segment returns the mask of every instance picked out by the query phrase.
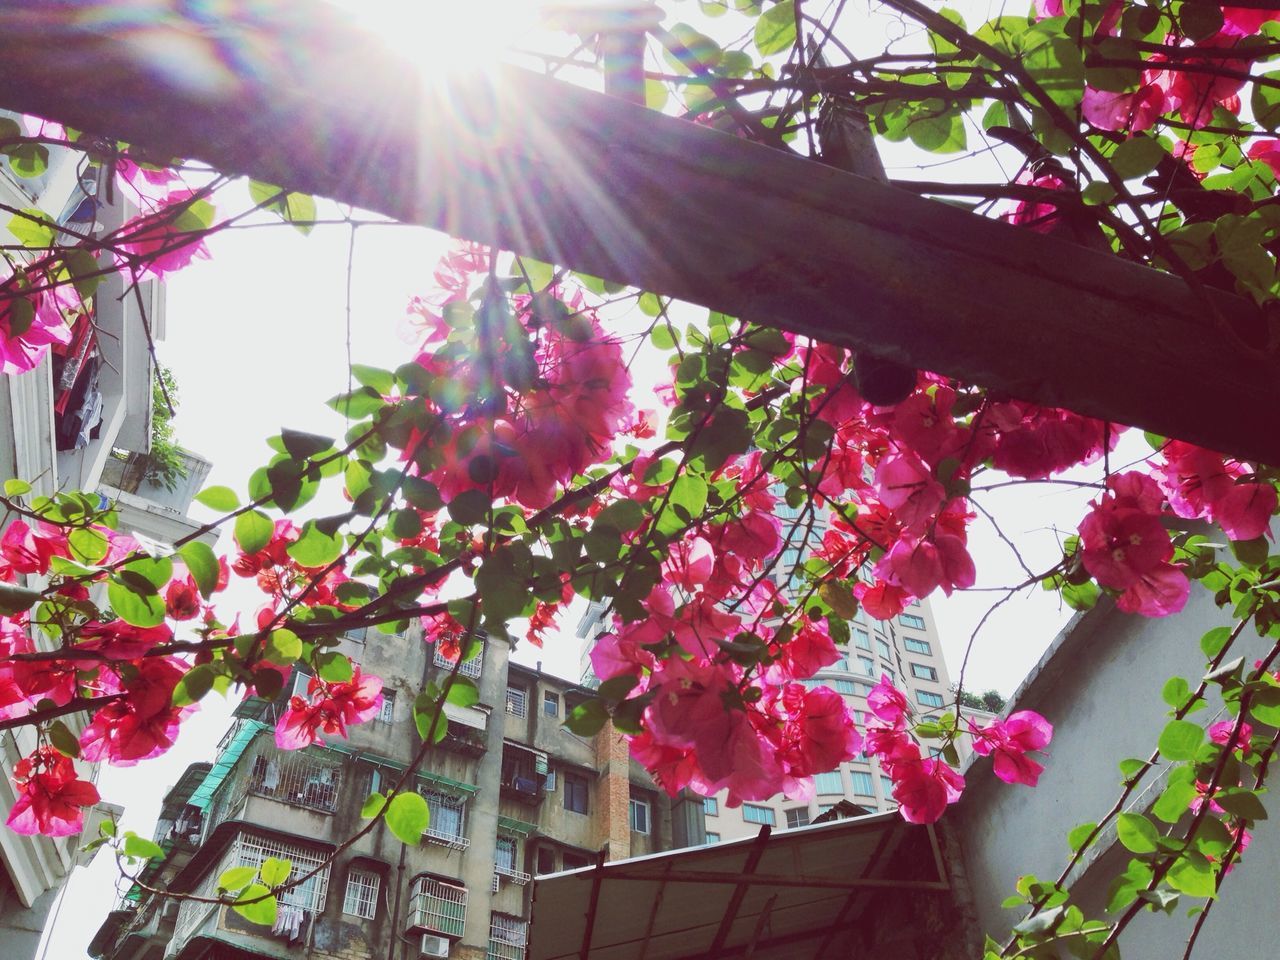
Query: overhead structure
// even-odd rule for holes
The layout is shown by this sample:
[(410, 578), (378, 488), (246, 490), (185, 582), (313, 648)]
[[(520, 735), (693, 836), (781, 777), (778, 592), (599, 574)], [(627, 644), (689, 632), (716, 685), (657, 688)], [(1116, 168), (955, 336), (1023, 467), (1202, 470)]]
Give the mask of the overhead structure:
[(529, 960), (689, 960), (696, 958), (752, 958), (756, 960), (811, 960), (876, 954), (874, 947), (889, 937), (901, 938), (903, 920), (923, 917), (911, 933), (917, 948), (926, 940), (963, 947), (956, 939), (960, 924), (934, 827), (912, 827), (894, 811), (773, 833), (766, 827), (754, 838), (610, 862), (536, 879), (528, 953)]
[(183, 157), (513, 250), (565, 266), (976, 383), (1002, 393), (1187, 439), (1234, 455), (1280, 464), (1280, 371), (1274, 320), (1240, 297), (1211, 289), (1196, 295), (1173, 276), (992, 220), (620, 100), (513, 68), (435, 83), (318, 4), (299, 0), (209, 8), (188, 6), (157, 20), (158, 5), (81, 2), (9, 5), (0, 10), (0, 106), (38, 114), (140, 145), (160, 158)]

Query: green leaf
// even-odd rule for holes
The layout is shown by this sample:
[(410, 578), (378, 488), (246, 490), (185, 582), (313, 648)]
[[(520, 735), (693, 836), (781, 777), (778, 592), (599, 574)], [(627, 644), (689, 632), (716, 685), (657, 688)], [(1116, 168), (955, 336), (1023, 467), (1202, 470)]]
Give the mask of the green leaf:
[(361, 809), (361, 817), (364, 819), (372, 819), (380, 814), (383, 809), (386, 805), (386, 798), (381, 792), (373, 792), (364, 802)]
[(264, 514), (256, 510), (252, 510), (237, 516), (234, 527), (234, 538), (241, 551), (250, 554), (256, 553), (266, 547), (274, 533), (274, 523)]
[[(1259, 124), (1268, 130), (1274, 131), (1280, 128), (1280, 90), (1262, 83), (1254, 82), (1251, 100), (1254, 117)], [(1280, 72), (1264, 74), (1262, 78), (1273, 84), (1280, 81)]]
[(351, 661), (344, 655), (334, 652), (319, 654), (316, 658), (317, 675), (323, 680), (330, 683), (344, 683), (350, 681), (354, 675)]
[(1190, 695), (1190, 685), (1184, 678), (1176, 676), (1170, 678), (1165, 684), (1162, 690), (1162, 700), (1173, 708), (1180, 708), (1186, 701)]
[(1176, 889), (1191, 896), (1204, 897), (1213, 897), (1216, 892), (1216, 875), (1213, 865), (1201, 854), (1189, 850), (1183, 852), (1166, 874), (1170, 885)]
[(165, 851), (157, 844), (150, 840), (131, 833), (126, 835), (123, 847), (123, 851), (126, 856), (142, 859), (164, 859)]
[(237, 893), (251, 884), (257, 875), (258, 870), (251, 866), (241, 866), (228, 869), (219, 876), (217, 883), (217, 889), (223, 891)]
[(1028, 31), (1028, 39), (1022, 55), (1022, 65), (1041, 86), (1053, 102), (1066, 109), (1074, 109), (1083, 98), (1085, 76), (1084, 65), (1080, 49), (1072, 38), (1050, 31), (1044, 32)]
[(1234, 815), (1249, 820), (1256, 821), (1267, 820), (1268, 814), (1255, 791), (1244, 789), (1231, 790), (1219, 792), (1215, 799), (1219, 805), (1228, 812)]
[(668, 503), (658, 522), (658, 530), (663, 533), (671, 534), (679, 531), (701, 515), (707, 505), (708, 485), (704, 479), (684, 472), (671, 485)]
[(301, 534), (298, 539), (286, 547), (286, 551), (301, 567), (314, 569), (325, 567), (336, 560), (342, 554), (346, 538), (326, 534), (317, 528), (314, 521), (308, 521), (304, 526)]
[(278, 665), (285, 666), (295, 663), (302, 655), (303, 647), (301, 639), (292, 631), (285, 628), (275, 629), (269, 636), (264, 656), (267, 660)]
[(1067, 837), (1069, 846), (1073, 852), (1077, 852), (1089, 838), (1097, 828), (1097, 824), (1092, 822), (1088, 822), (1076, 826), (1069, 832)]
[[(270, 895), (268, 888), (261, 884), (255, 883), (245, 889), (238, 903), (232, 906), (234, 910), (252, 923), (263, 926), (273, 926), (276, 922), (278, 911), (277, 897)], [(243, 902), (251, 900), (257, 900), (251, 903)]]
[(1200, 640), (1200, 648), (1206, 657), (1213, 658), (1224, 649), (1231, 636), (1231, 630), (1226, 627), (1215, 627), (1207, 632)]
[(1164, 147), (1156, 140), (1146, 135), (1135, 135), (1119, 145), (1110, 158), (1111, 165), (1123, 179), (1128, 180), (1145, 175), (1154, 170), (1160, 161), (1166, 154)]
[(1163, 822), (1171, 824), (1177, 822), (1187, 810), (1198, 794), (1195, 784), (1195, 768), (1189, 765), (1177, 768), (1171, 771), (1166, 787), (1152, 808), (1152, 813)]
[(483, 490), (475, 489), (458, 494), (446, 505), (449, 517), (457, 523), (469, 526), (484, 523), (487, 519), (491, 504), (490, 496)]
[(109, 543), (104, 533), (98, 529), (87, 527), (80, 527), (72, 530), (68, 535), (68, 544), (74, 558), (88, 564), (97, 564), (105, 557), (109, 549)]
[(425, 692), (418, 695), (414, 704), (414, 719), (416, 728), (421, 739), (435, 743), (439, 743), (448, 733), (448, 722), (442, 710), (438, 708), (432, 697)]
[(46, 732), (50, 742), (59, 752), (68, 757), (74, 758), (80, 755), (80, 745), (77, 736), (60, 720), (56, 720), (49, 725)]
[(206, 507), (221, 513), (228, 513), (237, 509), (240, 505), (239, 500), (235, 492), (227, 486), (216, 485), (205, 488), (193, 498)]
[(1142, 815), (1131, 813), (1120, 813), (1117, 819), (1117, 837), (1124, 846), (1132, 852), (1141, 854), (1154, 852), (1158, 847), (1159, 834), (1154, 825)]
[(178, 554), (190, 573), (203, 597), (208, 600), (216, 589), (220, 571), (218, 560), (211, 547), (200, 541), (192, 541), (180, 547)]
[(1159, 738), (1158, 748), (1162, 756), (1170, 760), (1192, 760), (1204, 739), (1204, 730), (1198, 724), (1183, 720), (1172, 720), (1166, 725)]
[(13, 216), (9, 221), (8, 230), (20, 243), (29, 248), (46, 248), (52, 246), (56, 236), (50, 216), (37, 208), (26, 208), (19, 214)]
[(420, 842), (423, 834), (429, 825), (429, 809), (424, 798), (416, 793), (402, 792), (394, 795), (387, 806), (385, 820), (392, 833), (405, 844), (416, 844)]
[(479, 702), (480, 696), (475, 684), (471, 679), (461, 676), (457, 676), (453, 680), (449, 688), (446, 701), (460, 707), (470, 707)]
[(32, 488), (31, 484), (25, 481), (16, 478), (5, 480), (3, 487), (5, 495), (9, 497), (16, 497), (24, 495), (30, 492)]
[(592, 737), (601, 730), (609, 719), (609, 713), (604, 703), (598, 699), (590, 699), (574, 707), (567, 715), (564, 724), (570, 731), (579, 736), (586, 737)]
[(783, 0), (766, 11), (758, 18), (754, 33), (754, 39), (757, 50), (761, 56), (767, 57), (792, 47), (796, 40), (795, 8), (793, 0)]
[(262, 864), (259, 871), (261, 880), (266, 886), (274, 888), (286, 882), (292, 870), (291, 860), (272, 857), (265, 860)]
[(249, 181), (249, 191), (254, 203), (277, 214), (285, 221), (293, 224), (304, 235), (310, 234), (312, 223), (316, 218), (316, 206), (314, 198), (307, 194), (285, 191), (280, 187), (254, 180)]
[[(332, 438), (288, 429), (282, 429), (280, 436), (286, 451), (294, 458), (300, 460), (307, 459), (332, 450), (334, 442)], [(388, 373), (388, 379), (392, 376)]]
[(30, 142), (25, 142), (6, 146), (0, 152), (8, 157), (10, 168), (15, 175), (24, 179), (32, 179), (43, 175), (48, 167), (49, 153), (46, 145)]
[(164, 621), (166, 613), (164, 600), (153, 590), (149, 592), (139, 592), (139, 581), (146, 583), (140, 576), (126, 580), (127, 570), (119, 576), (110, 578), (107, 587), (108, 601), (115, 614), (126, 622), (134, 626), (145, 627), (157, 626)]
[(194, 667), (183, 676), (175, 686), (172, 698), (175, 706), (186, 706), (201, 700), (212, 688), (216, 673), (210, 665), (202, 664)]

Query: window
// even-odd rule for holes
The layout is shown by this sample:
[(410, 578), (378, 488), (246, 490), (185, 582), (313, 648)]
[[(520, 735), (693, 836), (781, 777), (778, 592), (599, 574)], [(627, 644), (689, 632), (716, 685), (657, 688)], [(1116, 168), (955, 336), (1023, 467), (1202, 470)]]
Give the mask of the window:
[(776, 816), (774, 810), (768, 807), (748, 803), (742, 805), (742, 814), (744, 821), (751, 823), (764, 824), (772, 826), (776, 825)]
[(647, 835), (650, 831), (650, 804), (647, 799), (632, 797), (629, 802), (630, 820), (631, 831)]
[(585, 778), (576, 774), (566, 773), (564, 777), (564, 808), (568, 811), (585, 815), (588, 811), (588, 785)]
[(589, 858), (583, 855), (566, 851), (563, 855), (563, 866), (564, 870), (569, 870), (582, 868), (589, 865)]
[(544, 875), (557, 872), (555, 850), (547, 846), (542, 846), (537, 849), (536, 856), (536, 871), (538, 875)]
[(499, 913), (492, 913), (490, 930), (486, 960), (523, 960), (527, 943), (527, 922), (521, 918)]
[(721, 834), (717, 832), (706, 831), (706, 844), (712, 844), (720, 842), (721, 838)]
[(808, 808), (800, 807), (802, 808), (795, 808), (784, 811), (788, 829), (804, 826), (810, 824), (810, 818)]
[(917, 699), (920, 704), (927, 707), (936, 708), (942, 708), (945, 704), (944, 699), (940, 694), (929, 691), (921, 690), (917, 692)]
[(427, 838), (458, 849), (464, 849), (470, 844), (464, 835), (465, 817), (465, 801), (458, 797), (432, 790), (419, 789), (429, 807), (429, 825), (424, 834)]
[(366, 919), (373, 919), (375, 915), (377, 899), (380, 887), (380, 875), (371, 871), (352, 868), (348, 873), (342, 913)]
[(881, 774), (880, 779), (883, 793), (886, 798), (892, 798), (893, 782), (889, 776)]
[(839, 770), (835, 771), (816, 774), (813, 778), (817, 794), (844, 794), (842, 777)]
[(855, 639), (855, 643), (858, 648), (869, 651), (872, 649), (869, 632), (859, 628), (855, 628), (853, 632)]
[(930, 666), (912, 662), (910, 665), (912, 675), (917, 678), (934, 681), (938, 681), (938, 675), (936, 669)]
[(544, 787), (546, 793), (553, 793), (557, 788), (557, 771), (553, 768), (549, 768), (545, 776)]
[(845, 679), (836, 679), (834, 682), (834, 687), (837, 693), (852, 695), (856, 692), (856, 687), (853, 681)]
[(409, 906), (409, 925), (449, 937), (460, 938), (464, 930), (467, 904), (467, 888), (459, 883), (427, 875), (416, 877), (412, 885)]
[(875, 677), (876, 675), (874, 662), (871, 658), (862, 656), (857, 656), (860, 671), (864, 676)]
[(704, 814), (710, 816), (718, 816), (718, 799), (714, 797), (704, 798)]
[(559, 715), (559, 696), (557, 693), (546, 691), (543, 697), (543, 712), (545, 716), (555, 717)]
[(377, 721), (381, 723), (389, 724), (393, 722), (395, 698), (395, 692), (384, 689), (382, 702), (380, 706)]
[(498, 872), (509, 874), (515, 872), (517, 856), (517, 841), (512, 836), (497, 836), (495, 851), (495, 866)]
[(861, 710), (854, 710), (853, 712), (856, 724), (860, 726), (864, 725), (866, 722), (866, 713)]
[(892, 659), (890, 647), (884, 639), (877, 637), (876, 640), (876, 644), (878, 651), (882, 657), (888, 660)]
[(909, 652), (926, 655), (932, 655), (931, 647), (928, 641), (907, 636), (904, 636), (904, 645)]
[[(452, 643), (452, 648), (449, 652), (453, 656), (447, 656), (443, 648), (451, 645), (449, 641), (442, 637), (436, 643), (433, 661), (436, 666), (445, 670), (451, 671), (457, 661), (458, 651), (457, 644), (461, 638), (455, 638)], [(458, 675), (475, 679), (481, 676), (483, 657), (481, 644), (476, 644), (475, 648), (476, 652), (470, 659), (464, 660), (458, 670)]]
[[(227, 869), (236, 866), (260, 867), (266, 859), (272, 858), (289, 860), (293, 866), (293, 877), (303, 876), (324, 862), (325, 854), (299, 846), (249, 834), (243, 834), (232, 847), (221, 869), (212, 874), (216, 877)], [(324, 911), (330, 867), (325, 865), (322, 870), (297, 886), (281, 892), (278, 896), (279, 903), (316, 913)]]
[(863, 681), (854, 681), (855, 688), (857, 689), (858, 694), (865, 697), (870, 694), (873, 689), (873, 685)]
[(923, 618), (913, 614), (903, 613), (899, 615), (899, 622), (904, 626), (922, 630), (925, 629), (925, 622)]
[(524, 718), (527, 714), (527, 692), (524, 688), (508, 686), (506, 693), (506, 712), (518, 718)]
[(853, 787), (853, 793), (868, 796), (874, 796), (873, 776), (868, 772), (855, 770), (850, 772), (850, 775)]
[(285, 752), (263, 747), (249, 767), (249, 791), (253, 793), (293, 805), (331, 813), (337, 810), (344, 769), (341, 764), (328, 758), (333, 755), (311, 750)]

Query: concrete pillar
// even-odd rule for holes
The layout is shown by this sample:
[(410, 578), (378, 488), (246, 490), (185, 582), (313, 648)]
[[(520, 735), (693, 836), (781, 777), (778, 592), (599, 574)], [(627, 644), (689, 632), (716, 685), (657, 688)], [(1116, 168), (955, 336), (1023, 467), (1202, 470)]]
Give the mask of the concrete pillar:
[(480, 702), (493, 708), (486, 731), (486, 752), (479, 760), (476, 770), (477, 793), (471, 799), (466, 830), (471, 845), (462, 856), (462, 879), (468, 891), (468, 907), (463, 936), (450, 955), (457, 960), (484, 960), (487, 954), (500, 796), (505, 714), (504, 706), (508, 679), (509, 643), (491, 636), (485, 642), (479, 688)]
[(597, 849), (605, 847), (607, 860), (625, 859), (631, 854), (629, 803), (630, 798), (629, 753), (627, 742), (610, 722), (596, 735), (595, 744), (598, 774), (595, 809), (592, 818), (595, 829)]

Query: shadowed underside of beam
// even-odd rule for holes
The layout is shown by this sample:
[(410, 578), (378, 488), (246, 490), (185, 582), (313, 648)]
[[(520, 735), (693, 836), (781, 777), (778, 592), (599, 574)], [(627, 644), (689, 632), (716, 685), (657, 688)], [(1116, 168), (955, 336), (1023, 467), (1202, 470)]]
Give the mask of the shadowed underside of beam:
[(111, 2), (50, 3), (0, 11), (0, 106), (38, 114), (139, 145), (159, 157), (185, 157), (566, 266), (983, 385), (1006, 394), (1175, 436), (1242, 457), (1280, 464), (1280, 365), (1274, 352), (1249, 347), (1232, 331), (1256, 322), (1256, 310), (1240, 297), (1209, 290), (1224, 325), (1177, 278), (969, 213), (791, 155), (514, 68), (430, 84), (377, 44), (299, 0), (213, 22), (162, 21)]

